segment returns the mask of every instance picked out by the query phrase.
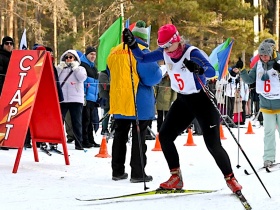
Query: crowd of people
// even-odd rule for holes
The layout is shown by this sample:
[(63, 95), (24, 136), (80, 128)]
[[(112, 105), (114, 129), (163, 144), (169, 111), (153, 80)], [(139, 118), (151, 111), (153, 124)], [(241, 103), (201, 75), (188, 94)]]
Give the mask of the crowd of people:
[[(229, 71), (228, 77), (218, 81), (212, 79), (215, 75), (215, 70), (209, 62), (205, 53), (200, 49), (186, 42), (173, 24), (166, 24), (159, 28), (157, 41), (158, 47), (155, 51), (149, 51), (148, 38), (148, 30), (145, 22), (140, 20), (136, 24), (132, 31), (124, 28), (123, 35), (123, 42), (116, 47), (112, 48), (107, 60), (107, 68), (99, 73), (95, 65), (96, 55), (96, 48), (90, 45), (85, 49), (85, 53), (72, 49), (67, 50), (61, 55), (58, 66), (53, 65), (60, 105), (61, 113), (67, 135), (67, 143), (74, 142), (76, 150), (100, 146), (94, 139), (94, 134), (98, 131), (100, 122), (98, 112), (98, 106), (103, 110), (101, 135), (110, 135), (113, 126), (109, 126), (110, 118), (114, 123), (114, 131), (112, 149), (112, 179), (116, 181), (127, 179), (128, 175), (125, 169), (127, 143), (131, 134), (130, 183), (153, 181), (153, 177), (146, 174), (145, 167), (147, 162), (146, 145), (147, 135), (151, 135), (151, 129), (152, 121), (156, 119), (158, 136), (165, 159), (170, 170), (171, 176), (168, 180), (160, 184), (160, 188), (167, 189), (182, 189), (184, 185), (178, 152), (174, 143), (176, 137), (193, 124), (197, 135), (203, 135), (207, 148), (215, 160), (218, 167), (222, 173), (228, 186), (234, 193), (243, 189), (235, 178), (228, 155), (220, 143), (220, 129), (221, 117), (216, 110), (217, 106), (223, 115), (227, 115), (230, 121), (244, 126), (246, 118), (254, 114), (264, 126), (265, 133), (264, 140), (264, 167), (270, 167), (275, 161), (276, 150), (275, 141), (275, 127), (280, 127), (280, 101), (279, 80), (278, 76), (280, 69), (279, 53), (275, 49), (275, 41), (270, 39), (263, 41), (259, 47), (259, 55), (260, 59), (252, 69), (246, 72), (241, 58)], [(3, 86), (12, 50), (14, 49), (14, 41), (11, 37), (7, 36), (2, 39), (0, 50), (0, 95)], [(32, 50), (45, 50), (50, 52), (53, 57), (51, 48), (36, 43)], [(26, 135), (25, 148), (32, 148), (30, 130)], [(208, 96), (203, 89), (207, 84), (215, 97)], [(159, 65), (163, 60), (165, 65)], [(56, 147), (56, 143), (49, 146)], [(0, 147), (3, 150), (8, 148)]]

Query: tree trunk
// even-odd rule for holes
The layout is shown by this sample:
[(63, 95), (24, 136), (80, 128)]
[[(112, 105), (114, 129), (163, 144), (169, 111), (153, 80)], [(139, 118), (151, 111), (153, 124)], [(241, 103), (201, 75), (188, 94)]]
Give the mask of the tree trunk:
[(53, 39), (54, 46), (53, 50), (55, 61), (55, 65), (57, 65), (58, 54), (57, 43), (57, 7), (56, 0), (54, 0), (53, 5), (53, 25), (54, 41)]
[(280, 49), (279, 48), (279, 0), (276, 0), (275, 11), (275, 33), (276, 37), (278, 37), (276, 44), (276, 50)]
[(14, 0), (10, 0), (9, 2), (8, 0), (8, 14), (10, 15), (7, 15), (8, 19), (8, 28), (7, 35), (11, 37), (13, 37), (13, 26), (14, 14), (13, 16), (14, 12)]
[[(259, 30), (261, 33), (264, 29), (263, 16), (261, 13), (259, 16)], [(261, 10), (262, 8), (262, 0), (259, 0), (259, 6)]]
[[(85, 17), (84, 10), (81, 15), (82, 21), (82, 31), (85, 32)], [(86, 34), (84, 33), (83, 32), (82, 43), (84, 49), (85, 49), (86, 41), (86, 37), (85, 39)]]
[(0, 5), (1, 5), (2, 10), (0, 10), (1, 15), (0, 24), (1, 29), (0, 33), (0, 37), (4, 37), (5, 35), (5, 29), (4, 31), (5, 27), (5, 14), (4, 10), (6, 7), (5, 8), (6, 2), (5, 0), (2, 0)]

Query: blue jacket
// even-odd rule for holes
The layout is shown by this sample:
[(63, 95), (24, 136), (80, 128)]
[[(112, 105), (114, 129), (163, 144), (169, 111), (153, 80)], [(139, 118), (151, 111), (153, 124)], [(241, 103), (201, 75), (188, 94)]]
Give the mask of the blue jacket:
[(85, 97), (87, 101), (97, 102), (98, 98), (99, 98), (98, 93), (99, 93), (98, 82), (99, 84), (98, 76), (98, 72), (95, 66), (94, 67), (94, 63), (90, 62), (85, 55), (82, 55), (80, 59), (81, 59), (81, 66), (82, 66), (86, 69), (87, 73), (87, 77), (85, 81), (84, 82), (84, 89)]
[[(153, 120), (155, 117), (155, 103), (156, 103), (153, 86), (157, 84), (161, 81), (162, 75), (159, 65), (155, 62), (147, 63), (137, 62), (137, 70), (140, 80), (136, 96), (136, 100), (138, 115), (138, 119), (141, 120)], [(120, 115), (115, 115), (113, 116), (117, 119), (134, 119), (136, 118), (131, 116), (131, 117)], [(148, 46), (147, 44), (139, 39), (137, 39), (137, 42), (144, 46)], [(145, 49), (141, 52), (146, 53), (151, 52), (147, 49)]]

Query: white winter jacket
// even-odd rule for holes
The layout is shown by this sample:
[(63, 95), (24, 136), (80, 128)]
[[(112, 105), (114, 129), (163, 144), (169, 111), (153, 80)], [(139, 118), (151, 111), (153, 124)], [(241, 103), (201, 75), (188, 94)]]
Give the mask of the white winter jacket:
[(62, 90), (64, 98), (64, 101), (60, 102), (62, 103), (66, 103), (73, 102), (84, 103), (84, 86), (83, 82), (87, 79), (87, 74), (85, 68), (81, 66), (79, 66), (73, 69), (72, 66), (66, 66), (64, 62), (65, 62), (64, 57), (67, 53), (70, 53), (74, 55), (79, 64), (81, 63), (80, 59), (76, 51), (74, 50), (66, 50), (62, 55), (60, 59), (60, 64), (56, 67), (57, 70), (60, 84), (62, 84), (64, 80), (71, 71), (73, 71), (73, 72), (63, 85)]

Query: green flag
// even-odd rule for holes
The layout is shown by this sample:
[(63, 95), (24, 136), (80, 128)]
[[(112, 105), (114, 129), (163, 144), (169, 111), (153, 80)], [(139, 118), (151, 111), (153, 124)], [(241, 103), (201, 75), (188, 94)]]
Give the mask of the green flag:
[(98, 71), (102, 71), (106, 69), (106, 61), (112, 47), (114, 47), (121, 43), (122, 23), (122, 17), (120, 17), (103, 33), (99, 39), (99, 43), (97, 57)]

